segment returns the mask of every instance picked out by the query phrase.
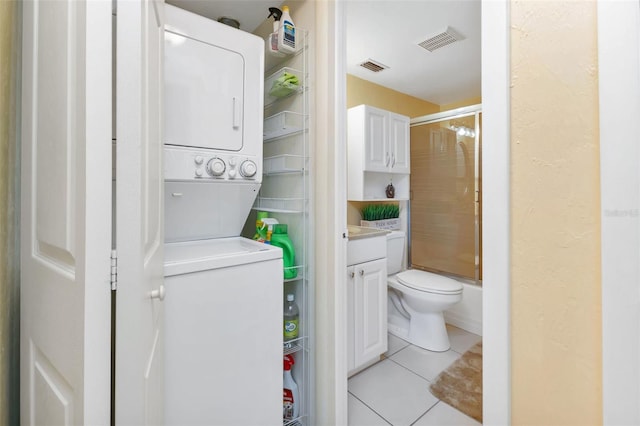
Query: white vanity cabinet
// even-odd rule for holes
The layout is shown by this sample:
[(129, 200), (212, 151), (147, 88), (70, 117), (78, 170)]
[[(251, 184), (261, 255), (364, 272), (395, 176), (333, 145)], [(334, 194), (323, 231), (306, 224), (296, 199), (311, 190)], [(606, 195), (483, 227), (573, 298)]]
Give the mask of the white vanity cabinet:
[(396, 190), (396, 199), (404, 200), (408, 199), (409, 191), (410, 153), (409, 117), (366, 105), (359, 105), (348, 110), (348, 200), (373, 200), (386, 198), (384, 188), (392, 181)]
[(347, 278), (348, 312), (347, 320), (348, 350), (348, 372), (349, 376), (374, 363), (380, 359), (380, 355), (387, 351), (387, 273), (386, 250), (386, 235), (382, 234), (374, 237), (350, 240), (348, 244), (348, 252), (356, 255), (347, 257)]

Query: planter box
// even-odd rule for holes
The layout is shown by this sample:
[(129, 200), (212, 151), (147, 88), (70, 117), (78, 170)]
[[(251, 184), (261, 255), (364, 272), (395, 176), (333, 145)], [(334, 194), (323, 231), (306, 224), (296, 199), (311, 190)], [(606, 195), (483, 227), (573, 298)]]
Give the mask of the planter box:
[(365, 227), (389, 230), (400, 230), (400, 218), (392, 218), (394, 219), (389, 219), (373, 221), (369, 221), (361, 220), (360, 223), (361, 226)]

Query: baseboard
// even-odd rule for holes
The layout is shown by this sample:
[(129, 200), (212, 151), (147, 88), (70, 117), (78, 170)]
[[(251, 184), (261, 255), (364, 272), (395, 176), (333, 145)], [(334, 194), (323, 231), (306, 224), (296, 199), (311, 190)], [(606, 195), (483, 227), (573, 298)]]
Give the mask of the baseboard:
[(460, 315), (456, 313), (445, 311), (444, 316), (445, 322), (454, 326), (475, 334), (482, 336), (482, 322), (467, 316)]

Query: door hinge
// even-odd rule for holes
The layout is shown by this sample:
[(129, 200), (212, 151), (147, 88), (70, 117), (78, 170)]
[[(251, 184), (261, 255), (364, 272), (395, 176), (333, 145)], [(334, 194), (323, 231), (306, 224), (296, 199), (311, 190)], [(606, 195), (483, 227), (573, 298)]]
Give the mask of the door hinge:
[(111, 253), (111, 275), (110, 280), (111, 290), (117, 290), (117, 254), (116, 250), (112, 250)]

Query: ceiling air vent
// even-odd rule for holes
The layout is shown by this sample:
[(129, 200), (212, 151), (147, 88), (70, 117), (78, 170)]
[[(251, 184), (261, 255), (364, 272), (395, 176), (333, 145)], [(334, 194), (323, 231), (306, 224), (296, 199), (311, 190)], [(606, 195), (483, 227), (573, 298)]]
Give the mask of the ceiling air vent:
[(369, 70), (373, 72), (379, 72), (383, 70), (388, 68), (388, 66), (382, 64), (374, 61), (370, 59), (368, 59), (368, 60), (359, 64), (360, 66)]
[(458, 33), (450, 27), (447, 27), (444, 31), (429, 38), (417, 44), (430, 52), (432, 52), (440, 48), (444, 47), (457, 41), (463, 40), (465, 37)]

